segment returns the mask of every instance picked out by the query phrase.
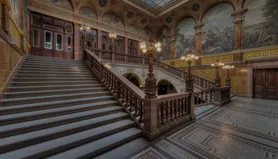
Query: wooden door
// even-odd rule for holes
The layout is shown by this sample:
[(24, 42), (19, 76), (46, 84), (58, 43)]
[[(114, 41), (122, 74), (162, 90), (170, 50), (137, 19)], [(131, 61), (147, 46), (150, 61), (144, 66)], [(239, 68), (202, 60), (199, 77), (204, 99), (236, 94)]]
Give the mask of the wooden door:
[(277, 77), (277, 69), (269, 69), (265, 71), (265, 85), (266, 83), (265, 92), (265, 98), (268, 99), (274, 99), (274, 100), (278, 99), (277, 86), (278, 86), (277, 81), (278, 80)]
[(277, 100), (278, 98), (278, 69), (258, 69), (254, 70), (254, 87), (253, 91), (254, 93), (253, 97), (256, 98), (268, 99), (272, 99)]

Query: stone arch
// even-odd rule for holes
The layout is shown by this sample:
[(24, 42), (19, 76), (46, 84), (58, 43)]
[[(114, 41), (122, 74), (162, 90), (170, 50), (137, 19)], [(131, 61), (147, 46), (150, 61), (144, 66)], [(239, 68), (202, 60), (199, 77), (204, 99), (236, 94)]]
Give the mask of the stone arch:
[(176, 38), (176, 50), (175, 55), (176, 53), (176, 58), (179, 58), (184, 55), (185, 52), (190, 49), (195, 50), (195, 32), (196, 20), (190, 17), (186, 17), (177, 23), (176, 27), (175, 31), (176, 29), (175, 36), (176, 34), (175, 40)]
[[(209, 6), (205, 9), (203, 11), (199, 19), (202, 24), (204, 18), (207, 13), (208, 12), (213, 8), (217, 6), (222, 4), (226, 4), (230, 5), (233, 9), (234, 12), (236, 10), (236, 6), (232, 1), (228, 0), (221, 0), (223, 1), (219, 1)], [(231, 12), (230, 16), (232, 14)]]
[(203, 27), (202, 40), (202, 51), (203, 55), (219, 53), (228, 52), (233, 50), (234, 42), (234, 18), (232, 14), (234, 10), (233, 6), (228, 3), (219, 3), (208, 9), (202, 20), (204, 25)]
[(126, 78), (136, 86), (138, 87), (142, 87), (142, 81), (138, 75), (134, 73), (130, 72), (126, 72), (128, 73), (124, 73), (123, 76)]
[(86, 6), (80, 7), (78, 12), (80, 12), (78, 13), (84, 16), (91, 17), (89, 18), (97, 19), (97, 15), (95, 11), (94, 13), (94, 11), (91, 7)]
[(162, 79), (157, 82), (158, 91), (158, 95), (162, 95), (167, 94), (176, 93), (178, 92), (174, 85), (169, 81), (165, 79)]
[(54, 1), (50, 0), (44, 0), (44, 2), (52, 4), (58, 7), (72, 11), (74, 11), (74, 7), (72, 1), (68, 0), (58, 0)]
[(169, 60), (170, 58), (170, 52), (171, 52), (170, 48), (171, 38), (170, 36), (171, 32), (170, 28), (166, 25), (165, 25), (161, 27), (158, 31), (156, 35), (157, 42), (158, 41), (160, 41), (162, 45), (162, 49), (161, 53), (157, 53), (157, 55), (160, 59), (161, 60)]
[(102, 19), (103, 22), (107, 23), (116, 27), (123, 28), (124, 28), (124, 21), (116, 14), (112, 12), (105, 12), (107, 13), (103, 14)]

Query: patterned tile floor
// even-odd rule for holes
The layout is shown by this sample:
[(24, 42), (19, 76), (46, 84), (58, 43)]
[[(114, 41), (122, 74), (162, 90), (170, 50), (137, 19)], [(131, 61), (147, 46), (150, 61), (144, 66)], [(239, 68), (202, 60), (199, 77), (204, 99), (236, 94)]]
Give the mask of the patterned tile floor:
[(218, 107), (211, 105), (197, 108), (195, 112), (197, 116), (197, 120), (192, 124), (178, 131), (157, 140), (152, 143), (142, 151), (128, 158), (137, 159), (216, 159), (278, 159), (278, 101), (245, 98), (239, 97), (234, 97), (232, 103), (224, 107)]

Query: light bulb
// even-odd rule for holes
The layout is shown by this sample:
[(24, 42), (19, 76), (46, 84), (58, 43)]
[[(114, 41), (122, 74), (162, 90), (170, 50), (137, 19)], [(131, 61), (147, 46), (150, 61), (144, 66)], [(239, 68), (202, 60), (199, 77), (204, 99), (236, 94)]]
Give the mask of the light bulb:
[(157, 48), (158, 53), (159, 52), (163, 51), (162, 50), (161, 47)]
[(145, 49), (144, 47), (142, 50), (143, 53), (146, 53), (147, 51), (146, 47)]
[(181, 60), (185, 60), (185, 56), (183, 56), (182, 55)]

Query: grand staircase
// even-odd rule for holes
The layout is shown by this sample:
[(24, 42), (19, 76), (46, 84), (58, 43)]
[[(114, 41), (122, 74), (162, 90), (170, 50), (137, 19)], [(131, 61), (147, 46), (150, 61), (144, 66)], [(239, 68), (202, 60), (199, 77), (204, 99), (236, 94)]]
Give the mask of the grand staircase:
[(119, 158), (125, 158), (134, 152), (148, 144), (148, 143), (142, 136), (142, 132), (131, 119), (121, 106), (110, 93), (96, 78), (82, 61), (67, 60), (47, 57), (27, 56), (14, 76), (9, 85), (8, 90), (0, 101), (0, 159), (35, 158), (67, 159), (76, 158), (96, 158), (100, 159)]

